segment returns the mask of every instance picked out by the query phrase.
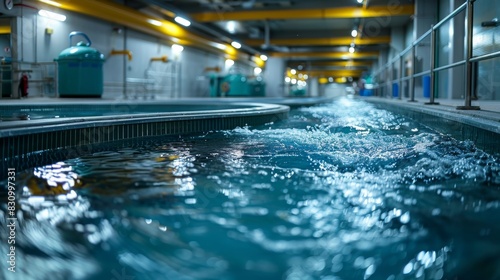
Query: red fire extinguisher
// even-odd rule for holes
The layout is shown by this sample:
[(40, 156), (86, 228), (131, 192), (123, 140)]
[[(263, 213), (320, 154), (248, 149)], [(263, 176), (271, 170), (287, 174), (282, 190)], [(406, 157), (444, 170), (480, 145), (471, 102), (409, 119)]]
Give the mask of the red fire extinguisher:
[(22, 97), (27, 97), (28, 95), (28, 83), (29, 81), (28, 76), (27, 74), (23, 74), (20, 80), (19, 87), (19, 91)]

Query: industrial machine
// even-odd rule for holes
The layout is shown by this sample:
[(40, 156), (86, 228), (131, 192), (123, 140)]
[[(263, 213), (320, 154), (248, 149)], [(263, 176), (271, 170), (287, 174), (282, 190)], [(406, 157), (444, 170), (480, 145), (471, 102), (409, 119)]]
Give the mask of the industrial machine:
[(240, 97), (244, 96), (246, 97), (265, 96), (265, 83), (261, 77), (252, 77), (250, 78), (244, 75), (240, 74), (216, 75), (215, 74), (210, 77), (210, 97)]
[(306, 96), (306, 88), (301, 86), (294, 85), (290, 87), (289, 95), (292, 96), (297, 97), (301, 97)]
[[(59, 96), (64, 97), (101, 97), (103, 90), (103, 71), (104, 55), (95, 49), (90, 47), (91, 42), (87, 35), (81, 32), (74, 31), (69, 34), (70, 47), (62, 51), (56, 60), (58, 64), (58, 82)], [(72, 36), (81, 35), (87, 40), (87, 43), (81, 42), (72, 47)]]

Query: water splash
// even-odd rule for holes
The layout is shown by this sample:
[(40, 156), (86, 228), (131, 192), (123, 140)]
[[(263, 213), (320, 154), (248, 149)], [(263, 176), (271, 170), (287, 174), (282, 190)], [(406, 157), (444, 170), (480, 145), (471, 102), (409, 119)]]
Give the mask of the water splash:
[[(74, 268), (74, 278), (109, 279), (123, 271), (132, 277), (155, 279), (163, 277), (175, 279), (376, 279), (441, 279), (474, 274), (479, 266), (489, 268), (480, 272), (485, 280), (497, 276), (500, 227), (500, 159), (476, 148), (472, 142), (458, 141), (435, 132), (420, 124), (357, 100), (341, 100), (334, 103), (292, 111), (289, 121), (267, 124), (262, 127), (246, 127), (176, 140), (153, 141), (146, 145), (104, 152), (26, 171), (22, 180), (27, 187), (21, 198), (23, 223), (47, 227), (45, 233), (34, 226), (23, 234), (21, 245), (24, 254), (41, 262), (49, 259)], [(47, 273), (54, 271), (65, 272), (62, 266), (51, 271), (38, 264), (37, 269)], [(37, 257), (29, 247), (46, 252), (47, 258)], [(46, 245), (39, 244), (46, 234), (54, 239)], [(76, 261), (83, 261), (90, 269), (82, 271)]]

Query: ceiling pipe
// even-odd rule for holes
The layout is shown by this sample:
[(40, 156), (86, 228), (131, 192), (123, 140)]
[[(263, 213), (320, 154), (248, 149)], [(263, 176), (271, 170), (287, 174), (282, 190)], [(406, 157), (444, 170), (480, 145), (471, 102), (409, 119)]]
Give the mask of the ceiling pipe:
[(368, 4), (369, 0), (365, 0), (363, 4), (363, 8), (366, 9), (368, 8)]
[(264, 48), (269, 48), (270, 46), (270, 28), (268, 20), (265, 20), (264, 23), (264, 32), (265, 30), (264, 37)]
[(213, 38), (201, 34), (197, 34), (170, 21), (164, 20), (159, 21), (161, 25), (152, 24), (148, 21), (151, 20), (151, 16), (130, 8), (123, 5), (107, 1), (86, 1), (58, 0), (59, 8), (81, 14), (100, 19), (125, 26), (145, 33), (164, 38), (174, 43), (190, 46), (218, 53), (222, 53), (234, 59), (247, 59), (250, 55), (245, 52), (238, 51), (226, 43), (224, 50), (214, 45), (221, 44)]
[[(191, 26), (195, 28), (211, 35), (219, 39), (224, 42), (229, 43), (229, 44), (234, 41), (232, 38), (205, 25), (195, 21), (191, 21)], [(153, 0), (143, 0), (142, 2), (147, 4), (156, 6), (174, 13), (174, 15), (179, 15), (183, 16), (184, 13), (177, 8), (169, 4), (165, 3), (165, 1)], [(242, 44), (242, 49), (247, 51), (255, 55), (260, 54), (260, 52), (255, 49), (249, 46)]]
[[(215, 30), (197, 22), (192, 22), (192, 26), (205, 32), (215, 37), (220, 39), (222, 41), (230, 43), (234, 41), (236, 41), (235, 40)], [(240, 42), (241, 46), (242, 45), (241, 49), (245, 50), (255, 55), (260, 54), (261, 52), (247, 45)]]
[(349, 18), (368, 18), (390, 16), (397, 16), (414, 15), (415, 6), (412, 4), (398, 6), (398, 12), (392, 11), (383, 5), (376, 6), (372, 6), (368, 9), (363, 9), (363, 7), (338, 7), (314, 9), (300, 9), (295, 10), (285, 9), (259, 10), (229, 11), (225, 11), (224, 13), (208, 11), (190, 14), (191, 18), (199, 22), (204, 22), (228, 20), (249, 21), (261, 20), (306, 19), (326, 19)]

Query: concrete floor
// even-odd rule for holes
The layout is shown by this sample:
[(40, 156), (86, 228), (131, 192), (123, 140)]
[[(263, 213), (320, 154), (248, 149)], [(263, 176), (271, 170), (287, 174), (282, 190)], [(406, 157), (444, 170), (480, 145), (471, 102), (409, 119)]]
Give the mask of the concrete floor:
[(457, 107), (460, 106), (464, 106), (464, 100), (434, 100), (440, 105), (426, 105), (425, 103), (430, 101), (427, 99), (421, 99), (416, 102), (408, 102), (407, 100), (391, 99), (386, 99), (385, 98), (386, 102), (411, 106), (418, 107), (429, 108), (440, 111), (464, 115), (471, 117), (481, 118), (485, 119), (499, 122), (500, 127), (500, 101), (473, 101), (471, 106), (479, 106), (481, 110), (458, 110)]

